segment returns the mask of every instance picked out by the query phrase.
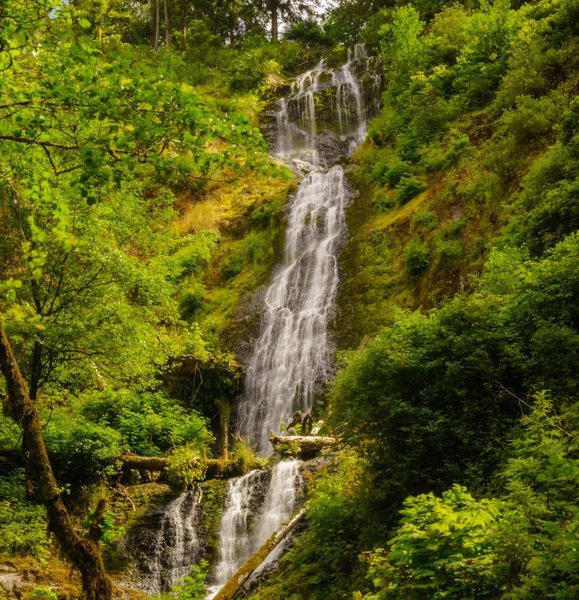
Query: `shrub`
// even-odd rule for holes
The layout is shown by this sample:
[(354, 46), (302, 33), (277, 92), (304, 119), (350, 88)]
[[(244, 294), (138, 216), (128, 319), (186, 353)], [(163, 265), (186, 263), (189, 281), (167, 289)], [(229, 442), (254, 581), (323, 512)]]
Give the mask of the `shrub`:
[(374, 584), (380, 591), (379, 599), (418, 598), (499, 598), (499, 572), (496, 568), (497, 558), (493, 545), (492, 531), (497, 529), (501, 506), (497, 500), (475, 500), (464, 487), (456, 485), (437, 498), (433, 493), (408, 498), (405, 502), (400, 526), (390, 543), (388, 553), (379, 548), (367, 557), (370, 566), (368, 574)]
[(58, 595), (51, 588), (43, 586), (37, 586), (26, 596), (26, 600), (58, 600)]
[(432, 211), (421, 209), (415, 213), (414, 217), (414, 221), (418, 226), (422, 227), (428, 231), (432, 231), (436, 228), (438, 224), (438, 220), (436, 214)]
[(197, 564), (192, 565), (191, 573), (183, 579), (181, 583), (173, 588), (173, 591), (176, 595), (177, 600), (204, 600), (207, 594), (206, 585), (209, 563), (203, 559)]
[(186, 319), (191, 319), (199, 309), (203, 308), (205, 297), (205, 289), (202, 284), (198, 283), (188, 289), (181, 299), (179, 307), (181, 318)]
[(406, 180), (410, 177), (412, 171), (411, 167), (406, 163), (401, 161), (393, 164), (387, 171), (384, 176), (385, 182), (391, 187), (396, 187), (403, 179)]
[(456, 240), (450, 240), (438, 239), (435, 246), (437, 254), (443, 257), (453, 259), (459, 258), (462, 254), (463, 250), (460, 241)]
[(398, 206), (402, 206), (425, 190), (427, 186), (422, 182), (413, 178), (405, 178), (400, 180), (400, 181), (396, 187), (397, 192), (396, 195), (396, 201)]
[(122, 437), (120, 433), (107, 426), (91, 422), (86, 419), (76, 417), (72, 419), (70, 414), (61, 414), (54, 417), (45, 431), (45, 437), (49, 451), (55, 454), (53, 461), (55, 468), (62, 479), (75, 485), (82, 485), (92, 483), (118, 472), (119, 466), (119, 459), (123, 451)]
[(187, 237), (187, 246), (179, 251), (174, 257), (179, 266), (179, 276), (183, 278), (190, 275), (200, 276), (202, 270), (208, 263), (211, 258), (213, 252), (220, 239), (220, 235), (218, 231), (208, 229)]
[(556, 93), (539, 98), (535, 98), (528, 96), (521, 96), (517, 98), (516, 107), (505, 111), (500, 119), (498, 130), (502, 135), (512, 135), (517, 145), (528, 152), (528, 146), (536, 142), (544, 144), (552, 132), (562, 110), (562, 97)]
[(174, 490), (181, 492), (187, 490), (195, 483), (204, 479), (207, 466), (205, 459), (199, 452), (198, 448), (193, 445), (188, 445), (177, 448), (168, 455), (167, 471), (168, 479), (169, 483)]
[(0, 478), (0, 551), (12, 555), (26, 555), (44, 559), (48, 554), (49, 539), (47, 529), (46, 512), (44, 506), (36, 504), (25, 498), (25, 479), (23, 471), (18, 470), (10, 476)]
[(413, 277), (418, 275), (425, 271), (430, 262), (430, 251), (428, 245), (417, 238), (413, 238), (406, 246), (404, 254), (404, 259), (405, 269), (408, 274)]
[(114, 391), (96, 392), (86, 396), (86, 403), (83, 410), (86, 416), (114, 428), (122, 435), (123, 442), (135, 453), (147, 455), (158, 455), (171, 448), (184, 443), (195, 443), (200, 450), (213, 439), (207, 428), (206, 420), (195, 411), (187, 410), (173, 399), (161, 393), (138, 393), (130, 390), (122, 389)]

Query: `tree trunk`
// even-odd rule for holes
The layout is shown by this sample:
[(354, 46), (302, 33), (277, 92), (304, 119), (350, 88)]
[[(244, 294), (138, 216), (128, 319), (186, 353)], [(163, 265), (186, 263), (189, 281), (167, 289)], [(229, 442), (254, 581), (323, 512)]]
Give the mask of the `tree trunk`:
[(258, 568), (272, 551), (280, 544), (302, 519), (308, 507), (304, 506), (284, 525), (271, 536), (236, 572), (214, 598), (214, 600), (231, 600), (243, 585)]
[(160, 0), (151, 0), (152, 4), (151, 9), (151, 13), (153, 24), (152, 31), (153, 33), (152, 46), (155, 51), (157, 51), (159, 47), (160, 27)]
[(169, 0), (164, 0), (164, 17), (165, 39), (165, 44), (168, 49), (171, 43), (170, 38), (170, 30), (169, 13), (169, 9), (168, 4)]
[(80, 537), (76, 531), (60, 495), (42, 436), (42, 424), (36, 407), (30, 398), (26, 384), (13, 354), (11, 345), (2, 325), (0, 323), (0, 368), (6, 381), (5, 411), (21, 428), (27, 452), (26, 460), (36, 479), (39, 495), (47, 510), (49, 530), (54, 534), (64, 554), (79, 571), (86, 600), (111, 600), (113, 593), (112, 584), (106, 573), (98, 542)]
[(231, 403), (227, 400), (224, 399), (218, 402), (220, 423), (220, 435), (221, 457), (224, 461), (229, 459), (229, 430), (231, 415)]
[[(161, 457), (150, 457), (127, 454), (121, 458), (123, 470), (127, 471), (131, 470), (142, 471), (148, 471), (164, 473), (166, 471), (168, 464), (167, 458)], [(244, 474), (237, 461), (228, 459), (210, 459), (206, 459), (206, 467), (205, 480), (214, 479), (223, 479), (233, 477), (237, 477)], [(259, 468), (260, 464), (250, 465), (250, 468)], [(0, 450), (0, 457), (5, 453)]]
[(271, 0), (270, 4), (271, 22), (271, 41), (277, 44), (279, 35), (278, 31), (279, 9), (279, 4), (278, 0)]
[(281, 446), (286, 446), (295, 451), (295, 454), (302, 458), (311, 458), (319, 453), (322, 449), (336, 444), (336, 439), (332, 437), (320, 436), (301, 436), (295, 435), (281, 436), (270, 431), (269, 440), (276, 450)]

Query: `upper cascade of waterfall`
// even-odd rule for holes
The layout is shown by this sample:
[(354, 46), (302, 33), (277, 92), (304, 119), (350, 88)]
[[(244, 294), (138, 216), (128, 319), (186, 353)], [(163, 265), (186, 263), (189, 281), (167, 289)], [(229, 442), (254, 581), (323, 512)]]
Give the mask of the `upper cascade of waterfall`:
[(310, 70), (298, 76), (291, 85), (289, 94), (279, 101), (276, 117), (276, 129), (274, 146), (274, 154), (301, 172), (306, 172), (314, 168), (327, 168), (352, 151), (365, 137), (367, 120), (378, 113), (381, 84), (381, 63), (379, 57), (369, 57), (365, 45), (358, 44), (349, 50), (347, 62), (338, 68), (330, 68), (323, 59)]
[(310, 411), (315, 398), (333, 373), (332, 349), (326, 326), (332, 317), (338, 282), (337, 257), (345, 231), (345, 211), (349, 198), (342, 167), (335, 163), (348, 156), (365, 135), (368, 118), (377, 112), (380, 93), (379, 60), (368, 56), (365, 46), (357, 45), (349, 51), (347, 62), (338, 68), (329, 68), (323, 60), (294, 81), (287, 96), (279, 101), (275, 119), (276, 138), (273, 144), (274, 155), (294, 168), (303, 178), (289, 209), (284, 260), (278, 269), (265, 296), (260, 332), (247, 371), (244, 396), (237, 417), (237, 433), (247, 437), (264, 456), (272, 453), (268, 438), (269, 430), (278, 430), (298, 410)]

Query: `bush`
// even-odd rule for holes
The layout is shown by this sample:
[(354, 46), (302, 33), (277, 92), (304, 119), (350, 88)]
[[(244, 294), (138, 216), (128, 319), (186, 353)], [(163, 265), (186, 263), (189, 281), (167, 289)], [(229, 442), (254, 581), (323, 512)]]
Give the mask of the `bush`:
[(410, 177), (412, 171), (411, 166), (404, 162), (397, 162), (392, 165), (387, 171), (384, 176), (384, 181), (391, 187), (396, 187), (403, 179), (406, 180)]
[(406, 246), (404, 254), (404, 263), (407, 274), (414, 277), (420, 274), (426, 270), (430, 262), (430, 250), (427, 244), (417, 238), (413, 238)]
[(405, 501), (400, 525), (389, 545), (387, 553), (380, 548), (366, 557), (370, 565), (368, 576), (380, 591), (379, 598), (383, 600), (405, 598), (498, 598), (500, 594), (500, 571), (495, 567), (498, 561), (493, 544), (492, 532), (498, 528), (501, 505), (497, 500), (475, 500), (464, 487), (456, 485), (438, 498), (433, 493), (409, 498)]
[(204, 304), (206, 291), (203, 285), (199, 283), (189, 288), (187, 292), (185, 292), (180, 302), (179, 309), (181, 318), (186, 320), (192, 318), (198, 310), (202, 308)]
[(422, 209), (415, 213), (414, 220), (415, 224), (429, 231), (433, 231), (437, 227), (438, 223), (438, 219), (435, 213), (433, 211)]
[(26, 600), (59, 600), (57, 593), (52, 590), (50, 587), (40, 586), (35, 588), (26, 596)]
[(49, 539), (47, 529), (46, 512), (44, 506), (36, 504), (25, 498), (25, 479), (23, 471), (17, 471), (10, 476), (0, 478), (0, 552), (4, 552), (10, 555), (25, 555), (43, 559), (48, 556)]
[(402, 206), (422, 192), (427, 188), (426, 184), (413, 178), (403, 178), (396, 186), (396, 201), (398, 206)]
[(463, 251), (460, 241), (456, 240), (450, 240), (438, 239), (435, 246), (436, 254), (443, 257), (451, 259), (457, 259), (462, 255)]
[(203, 268), (208, 264), (214, 250), (220, 239), (220, 233), (214, 230), (204, 230), (188, 237), (187, 240), (187, 246), (178, 252), (173, 259), (177, 261), (179, 268), (179, 276), (183, 278), (190, 275), (200, 276)]
[(563, 108), (561, 94), (552, 94), (539, 98), (535, 98), (528, 96), (518, 96), (516, 103), (516, 107), (505, 111), (499, 122), (498, 131), (500, 135), (513, 135), (516, 145), (527, 153), (530, 146), (536, 143), (545, 144), (553, 133), (553, 129)]
[(173, 591), (176, 595), (177, 600), (204, 600), (207, 594), (206, 585), (208, 574), (208, 569), (209, 565), (207, 561), (203, 559), (197, 564), (192, 565), (191, 573), (183, 579), (181, 583), (173, 588)]
[(45, 431), (45, 438), (49, 452), (54, 453), (53, 464), (60, 479), (75, 485), (83, 485), (92, 483), (118, 472), (120, 465), (119, 460), (124, 450), (121, 434), (108, 426), (94, 423), (76, 416), (72, 418), (70, 413), (55, 415)]
[(87, 396), (83, 412), (91, 419), (107, 425), (120, 433), (123, 441), (134, 453), (146, 455), (158, 455), (171, 448), (186, 443), (194, 443), (201, 450), (213, 439), (207, 428), (206, 420), (195, 411), (187, 410), (174, 400), (161, 393), (144, 392), (140, 393), (123, 389), (114, 391), (96, 392)]
[(205, 459), (199, 452), (198, 448), (193, 445), (186, 445), (173, 450), (168, 457), (167, 472), (169, 484), (175, 491), (182, 492), (190, 488), (195, 483), (204, 479), (207, 466)]

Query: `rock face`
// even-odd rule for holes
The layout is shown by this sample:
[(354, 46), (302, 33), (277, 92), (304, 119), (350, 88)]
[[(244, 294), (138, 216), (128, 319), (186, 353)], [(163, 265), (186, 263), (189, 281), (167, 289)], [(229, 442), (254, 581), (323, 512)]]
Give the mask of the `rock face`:
[(26, 586), (21, 574), (16, 567), (11, 565), (10, 563), (0, 564), (0, 597), (17, 598), (21, 597), (23, 593), (23, 590)]
[[(365, 122), (377, 115), (380, 109), (380, 97), (383, 85), (382, 76), (382, 60), (378, 57), (369, 57), (364, 46), (358, 45), (348, 51), (348, 60), (346, 64), (336, 69), (327, 67), (323, 60), (310, 71), (300, 77), (288, 90), (285, 109), (290, 122), (295, 123), (303, 130), (308, 130), (309, 126), (308, 120), (315, 111), (315, 133), (318, 137), (316, 144), (320, 152), (325, 158), (328, 165), (334, 164), (349, 154), (352, 148), (348, 138), (359, 124), (360, 114)], [(272, 148), (276, 148), (282, 132), (278, 118), (280, 110), (279, 102), (270, 106), (262, 113), (260, 126), (262, 133)]]

